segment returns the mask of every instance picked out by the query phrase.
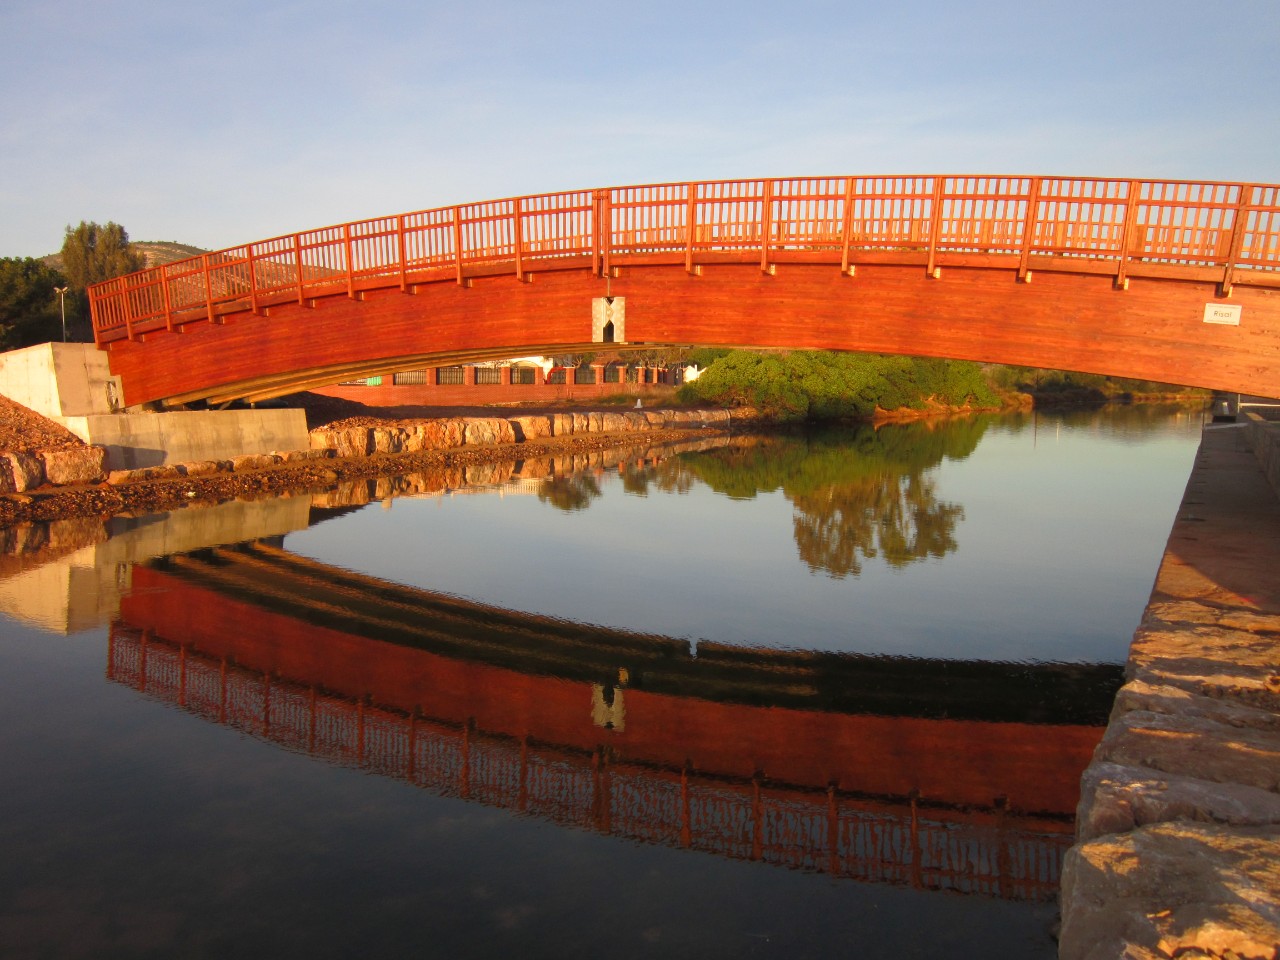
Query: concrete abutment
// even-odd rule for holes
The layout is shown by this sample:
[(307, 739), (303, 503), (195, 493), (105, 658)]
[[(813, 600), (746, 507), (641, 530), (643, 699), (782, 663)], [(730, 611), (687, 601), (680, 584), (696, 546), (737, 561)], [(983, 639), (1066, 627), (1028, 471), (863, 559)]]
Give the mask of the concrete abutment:
[(304, 411), (287, 409), (253, 409), (157, 412), (127, 411), (121, 406), (119, 379), (111, 375), (106, 353), (91, 344), (48, 343), (0, 354), (0, 394), (56, 422), (87, 443), (105, 450), (104, 470), (131, 470), (195, 461), (227, 459), (267, 451), (306, 450), (309, 444)]

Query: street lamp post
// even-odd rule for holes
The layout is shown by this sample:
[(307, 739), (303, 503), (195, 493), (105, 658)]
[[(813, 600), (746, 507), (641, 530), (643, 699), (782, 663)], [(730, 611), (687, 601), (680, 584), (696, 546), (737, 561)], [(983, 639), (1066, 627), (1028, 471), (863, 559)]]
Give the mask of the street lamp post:
[(60, 297), (62, 327), (62, 339), (65, 344), (67, 341), (67, 333), (65, 311), (65, 294), (68, 289), (67, 285), (60, 287), (54, 287), (55, 291)]

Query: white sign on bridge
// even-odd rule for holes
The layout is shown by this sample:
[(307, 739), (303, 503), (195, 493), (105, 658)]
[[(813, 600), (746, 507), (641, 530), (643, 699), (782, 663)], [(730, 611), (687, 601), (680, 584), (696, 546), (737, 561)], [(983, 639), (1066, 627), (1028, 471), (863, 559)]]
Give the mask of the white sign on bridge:
[(1207, 303), (1205, 306), (1203, 319), (1205, 323), (1209, 323), (1240, 326), (1242, 306), (1234, 304), (1225, 304)]

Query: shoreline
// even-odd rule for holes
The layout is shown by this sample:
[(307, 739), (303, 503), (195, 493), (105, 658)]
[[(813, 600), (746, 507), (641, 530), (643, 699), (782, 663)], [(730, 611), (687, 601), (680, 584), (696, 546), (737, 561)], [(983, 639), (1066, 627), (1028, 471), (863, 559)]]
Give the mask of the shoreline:
[(94, 483), (53, 486), (0, 495), (0, 529), (33, 522), (95, 518), (104, 520), (118, 515), (156, 513), (191, 506), (319, 491), (344, 482), (410, 474), (424, 470), (591, 452), (623, 446), (661, 446), (691, 439), (729, 436), (731, 432), (726, 418), (725, 425), (691, 425), (622, 432), (572, 434), (504, 443), (461, 445), (449, 448), (342, 455), (328, 448), (237, 458), (240, 463), (224, 462), (231, 469), (209, 469), (204, 465), (183, 465), (122, 472), (132, 475)]
[[(412, 473), (418, 470), (557, 455), (637, 444), (661, 444), (745, 432), (790, 431), (807, 424), (773, 420), (750, 408), (721, 409), (664, 407), (620, 410), (616, 405), (478, 408), (379, 408), (326, 404), (328, 412), (304, 405), (309, 418), (318, 423), (309, 430), (311, 449), (105, 473), (99, 458), (94, 472), (62, 484), (46, 482), (0, 493), (0, 529), (26, 523), (160, 512), (189, 505), (315, 491), (340, 482)], [(1034, 409), (1030, 396), (996, 409), (929, 405), (922, 408), (880, 411), (866, 422), (874, 426), (965, 417), (983, 413), (1015, 413)], [(1122, 403), (1170, 402), (1170, 397), (1133, 398)], [(41, 453), (22, 453), (25, 461), (40, 463)], [(1057, 404), (1045, 409), (1104, 404)], [(65, 448), (44, 452), (63, 457)], [(0, 453), (2, 460), (20, 455)]]

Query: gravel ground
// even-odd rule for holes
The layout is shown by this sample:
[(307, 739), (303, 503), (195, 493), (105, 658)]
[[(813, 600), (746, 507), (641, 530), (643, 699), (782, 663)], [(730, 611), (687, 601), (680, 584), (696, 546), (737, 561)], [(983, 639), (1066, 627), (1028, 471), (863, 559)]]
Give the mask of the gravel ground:
[(83, 441), (60, 425), (0, 395), (0, 451), (9, 451), (29, 453), (39, 450), (83, 446)]

